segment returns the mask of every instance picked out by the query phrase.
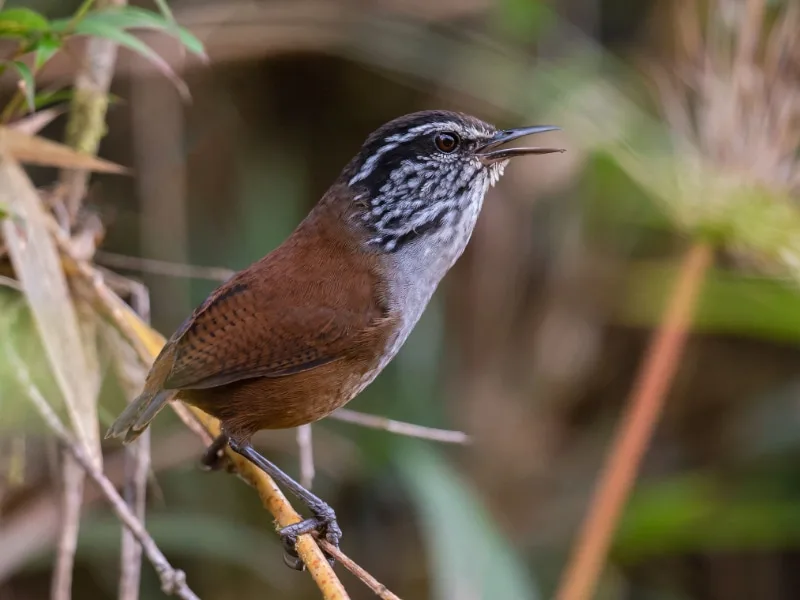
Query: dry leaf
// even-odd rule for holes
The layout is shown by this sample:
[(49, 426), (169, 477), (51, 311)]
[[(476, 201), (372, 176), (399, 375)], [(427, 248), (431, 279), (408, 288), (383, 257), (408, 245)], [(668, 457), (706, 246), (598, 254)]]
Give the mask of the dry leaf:
[(21, 163), (70, 169), (84, 169), (98, 172), (124, 174), (130, 172), (124, 166), (79, 152), (65, 145), (36, 136), (32, 136), (22, 131), (7, 127), (0, 127), (0, 143), (7, 155)]
[(55, 107), (53, 108), (45, 109), (24, 117), (13, 122), (8, 125), (9, 129), (31, 136), (35, 135), (59, 116), (67, 111), (65, 107)]
[(13, 213), (19, 217), (18, 225), (8, 219), (2, 222), (2, 232), (15, 273), (24, 291), (55, 378), (59, 385), (77, 437), (99, 466), (102, 462), (96, 408), (97, 380), (87, 359), (76, 310), (69, 292), (58, 251), (48, 227), (49, 218), (32, 183), (19, 164), (7, 153), (3, 144), (4, 138), (0, 136), (0, 203), (8, 205)]

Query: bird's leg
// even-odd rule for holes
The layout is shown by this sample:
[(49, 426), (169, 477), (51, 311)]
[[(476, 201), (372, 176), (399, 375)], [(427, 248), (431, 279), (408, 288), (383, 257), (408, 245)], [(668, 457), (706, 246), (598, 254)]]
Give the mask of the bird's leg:
[[(284, 486), (310, 509), (314, 517), (280, 529), (279, 534), (288, 553), (293, 558), (297, 558), (296, 552), (294, 548), (297, 536), (311, 532), (315, 530), (334, 546), (338, 548), (342, 532), (338, 524), (334, 510), (324, 501), (309, 491), (261, 455), (247, 442), (243, 442), (229, 437), (228, 442), (233, 451), (243, 456), (261, 469), (276, 481)], [(294, 568), (302, 569), (302, 561), (290, 562), (287, 557), (286, 563)], [(333, 564), (334, 558), (328, 557), (329, 561)]]
[(218, 470), (226, 465), (226, 457), (224, 453), (224, 448), (228, 443), (229, 437), (223, 432), (212, 441), (203, 454), (201, 461), (201, 465), (207, 470)]

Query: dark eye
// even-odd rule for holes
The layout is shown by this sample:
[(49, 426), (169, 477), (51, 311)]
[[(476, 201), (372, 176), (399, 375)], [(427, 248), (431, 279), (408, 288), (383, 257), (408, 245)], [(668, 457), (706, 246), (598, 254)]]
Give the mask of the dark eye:
[(447, 132), (439, 133), (434, 137), (434, 142), (439, 150), (446, 153), (452, 153), (457, 147), (459, 142), (459, 138), (456, 134)]

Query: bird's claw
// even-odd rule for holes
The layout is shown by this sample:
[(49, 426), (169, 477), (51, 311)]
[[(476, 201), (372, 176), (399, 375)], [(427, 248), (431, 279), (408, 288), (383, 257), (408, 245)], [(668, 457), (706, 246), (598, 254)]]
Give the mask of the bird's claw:
[(225, 447), (227, 443), (227, 437), (222, 435), (217, 438), (207, 447), (202, 456), (200, 462), (201, 468), (208, 471), (213, 471), (224, 470), (230, 472), (234, 469), (232, 462), (225, 453)]
[[(297, 536), (315, 531), (329, 543), (338, 549), (342, 533), (332, 509), (328, 507), (326, 511), (321, 511), (320, 515), (283, 528), (279, 532), (284, 550), (284, 561), (286, 565), (293, 569), (302, 571), (306, 567), (296, 550)], [(329, 563), (334, 566), (335, 559), (330, 555), (323, 551)]]

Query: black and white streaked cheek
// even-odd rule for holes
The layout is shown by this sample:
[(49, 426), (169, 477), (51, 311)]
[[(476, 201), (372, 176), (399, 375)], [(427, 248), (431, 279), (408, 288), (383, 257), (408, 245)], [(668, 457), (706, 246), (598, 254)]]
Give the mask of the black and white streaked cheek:
[(440, 255), (444, 262), (451, 263), (463, 250), (470, 237), (482, 205), (484, 196), (489, 186), (490, 176), (488, 170), (477, 164), (464, 170), (455, 170), (447, 174), (445, 179), (417, 209), (408, 210), (410, 203), (408, 199), (397, 199), (395, 208), (387, 213), (378, 221), (373, 223), (373, 236), (369, 242), (387, 252), (398, 252), (410, 243), (417, 247), (416, 251), (428, 255)]

